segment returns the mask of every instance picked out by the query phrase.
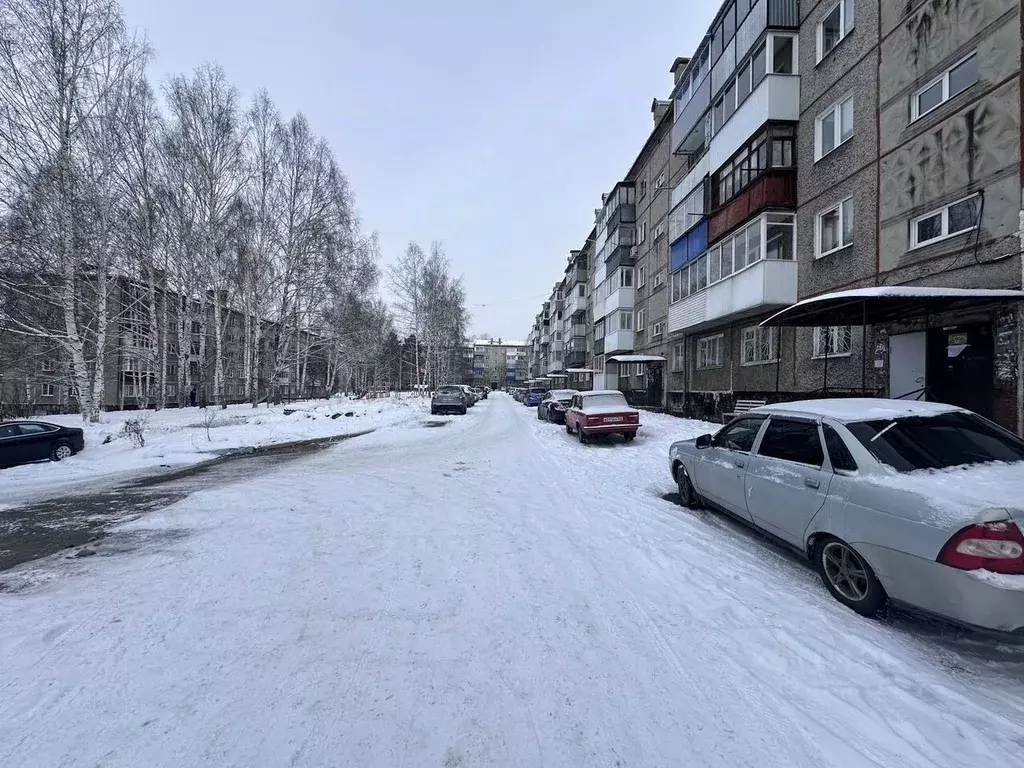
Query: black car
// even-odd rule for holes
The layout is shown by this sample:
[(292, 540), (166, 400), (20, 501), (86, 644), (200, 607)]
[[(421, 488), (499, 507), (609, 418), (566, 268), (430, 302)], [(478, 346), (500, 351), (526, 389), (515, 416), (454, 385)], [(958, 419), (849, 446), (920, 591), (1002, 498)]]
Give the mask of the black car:
[(65, 427), (49, 423), (34, 421), (16, 421), (14, 422), (0, 422), (0, 468), (49, 459), (53, 461), (59, 461), (70, 457), (84, 449), (84, 434), (82, 429)]
[(537, 409), (539, 420), (544, 420), (558, 424), (565, 424), (565, 413), (572, 398), (578, 392), (575, 390), (552, 390), (547, 392)]

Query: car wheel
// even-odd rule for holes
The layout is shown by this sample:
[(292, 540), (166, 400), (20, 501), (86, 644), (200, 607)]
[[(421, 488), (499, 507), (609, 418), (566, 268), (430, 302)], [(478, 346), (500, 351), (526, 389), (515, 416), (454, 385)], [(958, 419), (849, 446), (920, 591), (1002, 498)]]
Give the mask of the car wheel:
[(460, 412), (460, 415), (466, 415), (467, 413), (467, 407), (463, 406)]
[(543, 410), (540, 406), (537, 409), (537, 419), (539, 420), (543, 420)]
[(582, 429), (577, 430), (578, 439), (581, 444), (586, 444), (589, 440)]
[(570, 425), (568, 421), (566, 421), (565, 424), (565, 429), (567, 433), (571, 435), (573, 433)]
[(692, 484), (684, 467), (681, 464), (676, 468), (675, 475), (679, 495), (682, 506), (691, 509), (695, 509), (701, 506), (699, 498)]
[(437, 415), (437, 411), (436, 409), (432, 407), (431, 410), (431, 415)]
[(51, 454), (51, 460), (57, 462), (67, 459), (75, 454), (71, 445), (65, 442), (59, 442), (54, 445)]
[(626, 433), (623, 435), (625, 442), (629, 442), (633, 441), (635, 437), (635, 433)]
[(818, 542), (815, 548), (815, 564), (828, 591), (840, 602), (863, 616), (875, 617), (885, 605), (887, 598), (884, 589), (868, 564), (851, 546), (839, 539), (828, 537)]

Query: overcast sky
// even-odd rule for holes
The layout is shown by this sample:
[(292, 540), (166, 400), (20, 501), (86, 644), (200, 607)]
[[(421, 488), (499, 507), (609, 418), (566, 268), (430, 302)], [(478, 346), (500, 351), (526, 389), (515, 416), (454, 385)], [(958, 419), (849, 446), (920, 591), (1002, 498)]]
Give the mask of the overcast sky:
[(474, 333), (524, 339), (538, 307), (564, 268), (568, 250), (580, 247), (593, 224), (593, 210), (605, 192), (625, 173), (651, 130), (650, 100), (667, 97), (672, 85), (669, 68), (675, 56), (691, 54), (720, 3), (688, 0), (517, 0), (501, 3), (480, 0), (121, 0), (129, 25), (145, 30), (156, 51), (152, 74), (159, 84), (171, 73), (189, 72), (206, 60), (219, 62), (247, 100), (258, 87), (266, 87), (283, 113), (305, 112), (316, 131), (328, 137), (352, 185), (364, 229), (380, 232), (384, 261), (392, 259), (411, 241), (443, 240), (456, 272), (465, 276)]

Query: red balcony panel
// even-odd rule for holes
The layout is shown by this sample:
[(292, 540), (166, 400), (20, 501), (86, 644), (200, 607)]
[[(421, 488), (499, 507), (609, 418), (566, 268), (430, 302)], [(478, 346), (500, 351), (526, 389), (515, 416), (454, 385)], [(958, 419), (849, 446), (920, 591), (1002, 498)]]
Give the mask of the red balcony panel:
[(747, 187), (741, 194), (719, 209), (712, 215), (709, 225), (709, 242), (714, 242), (765, 208), (771, 206), (796, 206), (796, 175), (792, 172), (770, 172), (763, 175)]

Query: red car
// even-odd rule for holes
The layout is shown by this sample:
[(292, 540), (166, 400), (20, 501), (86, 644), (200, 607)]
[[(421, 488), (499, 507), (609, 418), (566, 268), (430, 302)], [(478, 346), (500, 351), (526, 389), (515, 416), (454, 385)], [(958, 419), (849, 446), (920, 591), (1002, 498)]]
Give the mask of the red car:
[(573, 397), (565, 414), (566, 431), (570, 434), (576, 433), (580, 442), (585, 444), (592, 437), (611, 434), (621, 434), (626, 441), (633, 441), (640, 425), (639, 418), (639, 411), (629, 406), (623, 394), (615, 390), (600, 390), (579, 393)]

